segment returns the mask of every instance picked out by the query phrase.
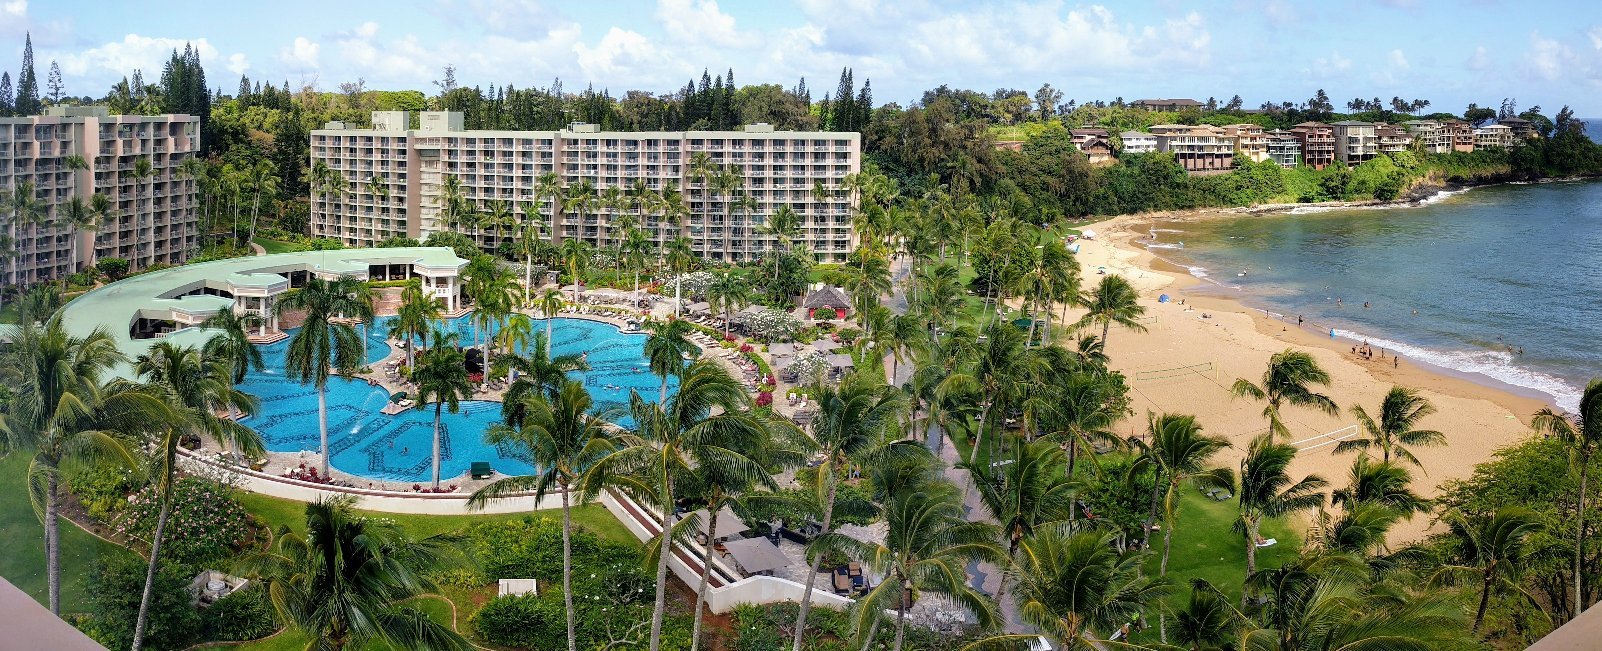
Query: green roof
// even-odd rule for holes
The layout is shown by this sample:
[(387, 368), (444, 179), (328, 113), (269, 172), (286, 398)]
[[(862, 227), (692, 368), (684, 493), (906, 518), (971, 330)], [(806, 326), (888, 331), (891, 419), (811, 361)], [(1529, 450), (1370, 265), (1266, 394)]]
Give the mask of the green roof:
[[(167, 319), (178, 313), (201, 319), (233, 304), (231, 298), (207, 295), (177, 296), (204, 287), (249, 295), (276, 294), (288, 289), (287, 272), (304, 271), (343, 275), (366, 275), (370, 264), (409, 264), (452, 276), (468, 263), (447, 247), (407, 247), (297, 252), (227, 259), (186, 265), (133, 276), (93, 290), (70, 302), (62, 311), (63, 324), (70, 335), (83, 338), (100, 328), (110, 334), (120, 351), (131, 359), (145, 352), (160, 340), (195, 346), (205, 339), (196, 327), (175, 331), (163, 339), (135, 340), (130, 337), (130, 327), (140, 317)], [(124, 365), (117, 372), (128, 377), (132, 366)]]

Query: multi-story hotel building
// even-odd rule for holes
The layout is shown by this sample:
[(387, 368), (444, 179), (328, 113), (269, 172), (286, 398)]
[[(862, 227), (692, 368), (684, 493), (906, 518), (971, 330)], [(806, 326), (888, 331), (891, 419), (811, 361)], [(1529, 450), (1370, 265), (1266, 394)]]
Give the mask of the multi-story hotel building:
[(1309, 121), (1295, 125), (1290, 131), (1299, 140), (1304, 164), (1321, 170), (1335, 161), (1335, 151), (1334, 128), (1327, 124)]
[[(624, 237), (617, 223), (627, 215), (656, 243), (687, 235), (696, 254), (716, 260), (749, 260), (776, 246), (775, 238), (760, 231), (768, 216), (787, 206), (798, 215), (802, 231), (797, 239), (823, 261), (843, 261), (854, 244), (850, 226), (851, 200), (842, 181), (861, 170), (860, 134), (854, 133), (776, 131), (766, 124), (747, 125), (744, 131), (604, 132), (586, 123), (555, 131), (464, 130), (460, 112), (422, 112), (417, 129), (410, 129), (406, 112), (376, 112), (372, 129), (357, 129), (335, 122), (311, 133), (311, 164), (321, 163), (343, 176), (344, 192), (313, 192), (310, 223), (313, 235), (338, 239), (352, 246), (370, 246), (390, 237), (423, 238), (443, 230), (465, 231), (489, 249), (511, 230), (447, 224), (442, 208), (449, 184), (481, 214), (500, 215), (519, 222), (532, 210), (546, 216), (549, 236), (558, 241), (576, 237), (605, 248)], [(642, 192), (657, 195), (670, 188), (679, 190), (687, 214), (681, 226), (657, 210), (641, 210), (627, 199)], [(711, 165), (734, 172), (742, 187), (730, 193), (708, 188), (693, 162), (702, 154)], [(597, 199), (584, 209), (572, 201), (566, 209), (558, 196), (587, 183)]]
[(1333, 123), (1335, 142), (1335, 151), (1337, 159), (1349, 166), (1354, 166), (1370, 160), (1379, 154), (1379, 141), (1375, 123), (1348, 120)]
[(1156, 137), (1158, 150), (1172, 154), (1176, 162), (1188, 172), (1226, 171), (1232, 168), (1235, 145), (1234, 139), (1224, 135), (1220, 128), (1204, 125), (1153, 125), (1149, 131)]
[(1223, 127), (1223, 134), (1235, 141), (1235, 147), (1237, 152), (1254, 162), (1260, 162), (1268, 159), (1268, 141), (1262, 127), (1255, 124), (1243, 123)]
[(1512, 147), (1517, 141), (1514, 136), (1512, 128), (1502, 124), (1489, 124), (1473, 130), (1475, 149), (1492, 147), (1501, 148)]
[(1407, 131), (1401, 127), (1387, 124), (1379, 124), (1376, 128), (1376, 134), (1378, 141), (1378, 148), (1380, 153), (1391, 154), (1407, 151), (1412, 143), (1413, 139)]
[(1441, 127), (1451, 145), (1451, 151), (1468, 153), (1474, 151), (1475, 145), (1475, 138), (1473, 126), (1467, 122), (1459, 120), (1446, 120), (1441, 123)]
[(1297, 167), (1302, 159), (1301, 142), (1292, 132), (1275, 130), (1265, 133), (1268, 158), (1281, 167), (1288, 169)]
[(1444, 128), (1440, 122), (1433, 120), (1411, 120), (1403, 123), (1410, 134), (1419, 144), (1422, 149), (1429, 153), (1446, 153), (1452, 151), (1452, 141), (1451, 134)]
[[(199, 151), (199, 116), (172, 114), (155, 116), (109, 115), (104, 107), (55, 107), (42, 116), (0, 118), (0, 189), (12, 197), (32, 182), (34, 198), (42, 208), (41, 219), (13, 224), (13, 211), (0, 211), (0, 230), (14, 238), (18, 256), (0, 270), (0, 285), (23, 285), (58, 278), (106, 258), (126, 258), (134, 271), (159, 263), (181, 264), (200, 246), (196, 181), (180, 173), (180, 165)], [(67, 222), (64, 207), (74, 196), (88, 204), (95, 193), (107, 196), (113, 209), (101, 217), (95, 229), (77, 229)], [(139, 159), (149, 160), (149, 175), (134, 173)], [(79, 156), (88, 169), (74, 169), (68, 162)]]
[(1121, 153), (1130, 154), (1151, 153), (1157, 151), (1157, 142), (1156, 137), (1148, 133), (1130, 130), (1119, 134), (1122, 145)]

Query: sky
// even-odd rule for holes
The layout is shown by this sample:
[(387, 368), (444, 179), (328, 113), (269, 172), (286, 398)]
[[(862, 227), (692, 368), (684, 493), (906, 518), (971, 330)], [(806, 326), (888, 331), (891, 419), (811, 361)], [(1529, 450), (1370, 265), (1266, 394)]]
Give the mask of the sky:
[(834, 89), (842, 67), (852, 67), (857, 82), (871, 78), (875, 101), (908, 104), (939, 84), (988, 92), (1001, 88), (1036, 89), (1049, 82), (1069, 99), (1242, 97), (1251, 109), (1268, 100), (1301, 102), (1323, 87), (1339, 109), (1352, 97), (1430, 99), (1433, 108), (1460, 113), (1469, 101), (1497, 107), (1504, 97), (1515, 97), (1521, 110), (1538, 104), (1550, 115), (1567, 103), (1582, 117), (1602, 117), (1602, 9), (1592, 0), (1518, 2), (1514, 0), (1343, 0), (1339, 1), (1241, 0), (1079, 3), (1042, 0), (963, 2), (952, 0), (589, 0), (581, 3), (546, 0), (236, 1), (0, 0), (0, 68), (16, 74), (25, 32), (31, 32), (41, 85), (53, 59), (61, 65), (68, 94), (98, 96), (137, 67), (153, 82), (172, 49), (195, 43), (212, 85), (232, 94), (240, 76), (329, 90), (361, 77), (369, 89), (429, 91), (448, 63), (462, 85), (544, 86), (559, 77), (570, 91), (592, 84), (618, 95), (631, 88), (670, 93), (708, 69), (715, 75), (732, 67), (740, 84), (777, 83), (789, 88), (804, 76), (816, 100)]

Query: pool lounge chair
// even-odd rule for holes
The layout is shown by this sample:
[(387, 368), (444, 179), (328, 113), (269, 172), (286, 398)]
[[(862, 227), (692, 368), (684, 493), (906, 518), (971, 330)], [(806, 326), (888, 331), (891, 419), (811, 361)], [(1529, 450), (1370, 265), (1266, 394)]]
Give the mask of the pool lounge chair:
[(472, 479), (476, 480), (489, 478), (494, 473), (489, 462), (479, 461), (471, 462), (470, 470)]

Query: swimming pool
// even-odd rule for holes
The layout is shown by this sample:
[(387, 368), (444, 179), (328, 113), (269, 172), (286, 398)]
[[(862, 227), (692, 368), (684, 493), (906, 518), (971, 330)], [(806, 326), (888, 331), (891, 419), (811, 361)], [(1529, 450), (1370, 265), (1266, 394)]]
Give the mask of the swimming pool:
[[(331, 466), (352, 475), (387, 481), (426, 482), (432, 477), (433, 406), (389, 416), (379, 412), (389, 401), (389, 391), (360, 380), (331, 377), (326, 388)], [(591, 371), (571, 374), (589, 389), (597, 410), (626, 409), (631, 389), (654, 400), (661, 381), (649, 371), (644, 354), (645, 334), (624, 334), (612, 325), (582, 319), (556, 318), (551, 325), (555, 354), (587, 353)], [(259, 413), (240, 422), (260, 432), (267, 450), (278, 452), (306, 451), (308, 463), (318, 455), (319, 433), (315, 388), (287, 380), (283, 372), (288, 339), (262, 347), (264, 369), (249, 373), (239, 388), (260, 398)], [(520, 451), (485, 443), (483, 434), (489, 426), (500, 421), (500, 402), (464, 400), (458, 413), (444, 412), (441, 423), (441, 481), (464, 475), (474, 461), (487, 461), (499, 473), (514, 475), (533, 473), (531, 461)], [(369, 364), (389, 356), (390, 348), (383, 338), (392, 317), (379, 317), (367, 332)], [(443, 323), (461, 334), (463, 346), (472, 344), (477, 329), (467, 316)], [(536, 330), (543, 333), (545, 320), (534, 320)], [(631, 419), (622, 417), (618, 424), (631, 428)], [(676, 379), (669, 378), (670, 391), (676, 390)]]

